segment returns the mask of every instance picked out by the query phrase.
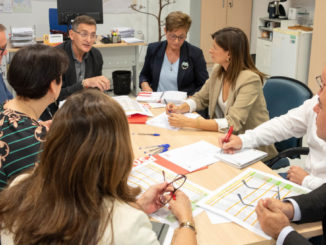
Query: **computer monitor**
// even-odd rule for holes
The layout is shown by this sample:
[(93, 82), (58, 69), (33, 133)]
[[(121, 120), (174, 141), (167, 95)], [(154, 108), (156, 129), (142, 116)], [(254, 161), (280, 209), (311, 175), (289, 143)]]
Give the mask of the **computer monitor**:
[(72, 20), (81, 15), (87, 15), (95, 19), (96, 23), (102, 24), (103, 22), (103, 5), (102, 0), (57, 0), (58, 19), (58, 23), (61, 25), (70, 25)]

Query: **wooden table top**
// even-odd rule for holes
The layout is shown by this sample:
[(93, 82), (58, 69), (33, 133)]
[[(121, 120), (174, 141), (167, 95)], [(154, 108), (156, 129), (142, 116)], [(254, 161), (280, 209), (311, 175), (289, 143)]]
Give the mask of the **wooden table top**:
[[(178, 131), (174, 131), (165, 129), (142, 124), (130, 124), (130, 130), (135, 159), (144, 156), (144, 152), (138, 148), (141, 147), (162, 144), (170, 144), (170, 149), (172, 149), (183, 146), (203, 140), (218, 146), (217, 140), (219, 133), (186, 128)], [(212, 225), (205, 212), (203, 212), (195, 217), (198, 244), (202, 245), (211, 244), (275, 244), (274, 240), (269, 241), (262, 237), (234, 223), (213, 224)], [(210, 190), (214, 190), (233, 178), (243, 171), (221, 162), (218, 162), (211, 165), (207, 168), (187, 175), (190, 180)], [(292, 224), (294, 228), (306, 237), (310, 237), (322, 234), (322, 227), (320, 222), (301, 225)], [(270, 174), (277, 175), (261, 161), (249, 166), (251, 167)], [(137, 133), (160, 133), (160, 136), (137, 135)], [(157, 115), (163, 112), (163, 109), (152, 109), (153, 115)]]

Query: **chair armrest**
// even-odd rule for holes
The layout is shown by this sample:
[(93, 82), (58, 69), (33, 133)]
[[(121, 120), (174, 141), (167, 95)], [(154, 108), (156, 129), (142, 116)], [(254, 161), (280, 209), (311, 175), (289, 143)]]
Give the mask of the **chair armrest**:
[(289, 157), (290, 158), (294, 156), (307, 155), (308, 155), (309, 151), (309, 148), (307, 147), (294, 147), (285, 150), (281, 152), (275, 157), (268, 161), (266, 163), (267, 166), (273, 169), (273, 165), (278, 161), (283, 158)]

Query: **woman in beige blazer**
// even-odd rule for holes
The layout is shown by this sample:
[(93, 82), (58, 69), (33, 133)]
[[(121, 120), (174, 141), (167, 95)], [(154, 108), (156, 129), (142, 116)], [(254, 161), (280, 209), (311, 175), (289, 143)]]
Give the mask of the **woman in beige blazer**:
[[(202, 88), (183, 104), (177, 106), (173, 104), (168, 104), (166, 110), (169, 116), (169, 122), (171, 126), (182, 127), (189, 127), (207, 130), (226, 132), (230, 126), (234, 126), (234, 133), (238, 134), (243, 132), (248, 129), (252, 129), (269, 119), (269, 115), (266, 106), (266, 104), (262, 89), (264, 74), (258, 71), (250, 57), (248, 40), (243, 31), (237, 28), (227, 27), (216, 32), (212, 35), (213, 43), (210, 52), (212, 59), (216, 64), (213, 69), (211, 75)], [(208, 108), (210, 119), (205, 119), (201, 117), (195, 119), (186, 117), (181, 113), (192, 112)], [(263, 149), (272, 155), (276, 155), (276, 150), (272, 145), (267, 148)]]

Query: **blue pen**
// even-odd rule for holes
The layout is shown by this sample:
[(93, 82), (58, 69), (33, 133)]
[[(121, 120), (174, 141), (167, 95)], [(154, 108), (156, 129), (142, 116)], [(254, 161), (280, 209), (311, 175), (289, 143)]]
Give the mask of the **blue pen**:
[(156, 133), (138, 133), (138, 135), (147, 135), (156, 136), (160, 136), (160, 134)]

